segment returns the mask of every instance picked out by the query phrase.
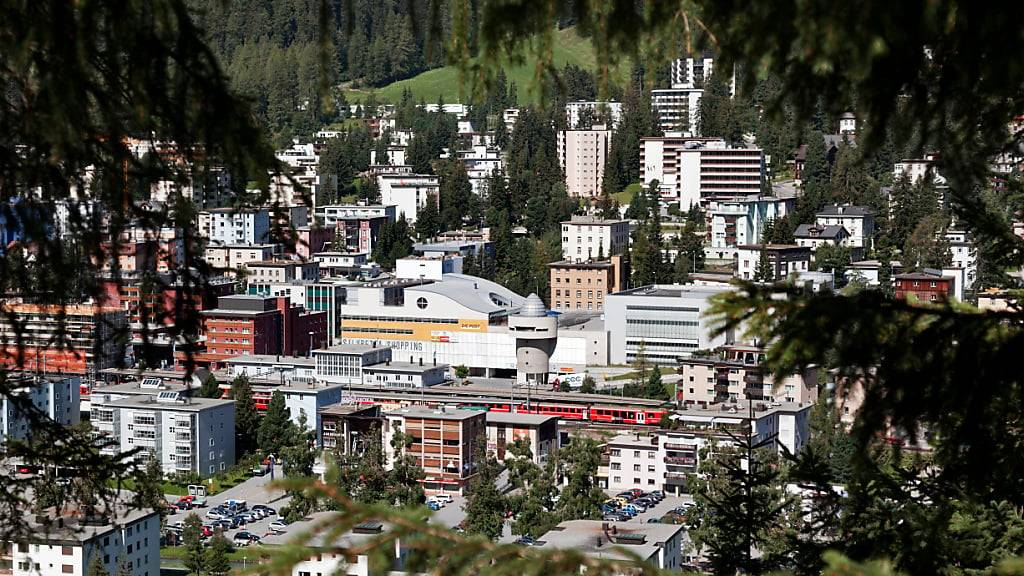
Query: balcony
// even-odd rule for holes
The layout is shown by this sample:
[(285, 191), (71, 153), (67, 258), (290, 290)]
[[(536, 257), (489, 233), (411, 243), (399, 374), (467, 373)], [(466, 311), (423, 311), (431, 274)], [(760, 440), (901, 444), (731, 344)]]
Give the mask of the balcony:
[(692, 466), (696, 464), (696, 457), (665, 457), (663, 461), (667, 464), (671, 464)]
[(663, 445), (666, 450), (677, 450), (696, 451), (698, 447), (696, 446), (698, 445), (682, 444), (666, 442)]

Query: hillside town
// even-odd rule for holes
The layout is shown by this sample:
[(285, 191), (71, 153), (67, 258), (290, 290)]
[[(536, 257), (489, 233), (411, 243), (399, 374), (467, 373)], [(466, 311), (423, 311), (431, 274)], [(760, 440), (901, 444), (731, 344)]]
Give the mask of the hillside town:
[[(367, 87), (330, 90), (331, 109), (309, 120), (304, 61), (297, 62), (301, 88), (279, 118), (274, 86), (258, 111), (274, 143), (272, 168), (241, 172), (170, 130), (117, 135), (126, 184), (121, 187), (98, 167), (84, 165), (64, 197), (28, 181), (2, 199), (3, 294), (0, 298), (0, 457), (14, 503), (10, 532), (0, 530), (0, 573), (16, 576), (135, 576), (223, 574), (262, 564), (296, 576), (446, 572), (424, 565), (418, 535), (386, 510), (421, 510), (426, 523), (471, 541), (545, 554), (571, 550), (600, 573), (765, 573), (774, 569), (821, 574), (826, 551), (853, 531), (839, 517), (868, 529), (864, 510), (899, 500), (887, 492), (866, 494), (865, 458), (896, 492), (929, 500), (925, 477), (940, 476), (952, 432), (925, 417), (932, 397), (908, 391), (899, 406), (920, 411), (915, 422), (877, 408), (886, 379), (930, 373), (901, 354), (843, 353), (842, 335), (823, 320), (790, 342), (778, 322), (820, 314), (803, 297), (844, 315), (851, 340), (872, 330), (890, 346), (911, 341), (900, 314), (936, 314), (915, 324), (941, 356), (950, 332), (984, 340), (980, 332), (958, 331), (942, 319), (957, 310), (1013, 325), (1024, 268), (1005, 263), (964, 212), (942, 148), (888, 134), (881, 147), (854, 103), (817, 114), (808, 129), (769, 114), (766, 96), (751, 96), (744, 66), (708, 49), (679, 56), (606, 92), (593, 72), (567, 64), (558, 96), (535, 104), (501, 70), (479, 99), (429, 101), (407, 86), (392, 100)], [(986, 159), (985, 198), (1005, 216), (1006, 242), (1024, 240), (1024, 210), (1015, 209), (1024, 163), (1021, 147)], [(1022, 528), (1019, 506), (1004, 516), (967, 508), (956, 514)], [(441, 64), (421, 61), (401, 74), (396, 60), (375, 82), (401, 80)], [(764, 292), (777, 303), (761, 315), (729, 308)], [(382, 510), (332, 531), (323, 528), (354, 510)], [(1018, 109), (999, 127), (1020, 139), (1024, 117)], [(880, 302), (890, 307), (880, 322), (855, 306)], [(48, 449), (77, 445), (84, 456), (50, 459)], [(276, 561), (293, 555), (299, 537), (308, 548), (283, 570)], [(1024, 554), (1024, 542), (998, 545), (1009, 557)], [(1001, 558), (978, 557), (969, 566), (987, 569)], [(146, 166), (174, 167), (171, 173), (144, 174)]]

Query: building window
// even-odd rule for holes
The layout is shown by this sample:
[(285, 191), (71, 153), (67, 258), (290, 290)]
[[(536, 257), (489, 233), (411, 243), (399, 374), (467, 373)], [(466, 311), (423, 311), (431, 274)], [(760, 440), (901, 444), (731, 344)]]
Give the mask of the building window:
[(635, 458), (639, 458), (640, 456), (640, 452), (639, 450), (635, 450), (633, 455), (634, 455)]
[(73, 565), (63, 564), (61, 569), (62, 573), (67, 574), (72, 574), (74, 573), (74, 569)]
[(73, 555), (73, 548), (69, 546), (63, 546), (62, 549), (62, 555)]
[(634, 464), (633, 469), (633, 470), (637, 472), (641, 471), (641, 466), (638, 464)]
[(616, 471), (621, 470), (621, 464), (619, 463), (611, 463), (610, 466), (611, 470), (615, 470)]

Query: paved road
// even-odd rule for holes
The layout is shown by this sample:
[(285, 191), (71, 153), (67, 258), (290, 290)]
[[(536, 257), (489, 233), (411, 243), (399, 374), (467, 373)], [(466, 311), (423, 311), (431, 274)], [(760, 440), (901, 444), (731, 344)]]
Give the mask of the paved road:
[[(245, 500), (250, 508), (256, 504), (265, 504), (277, 511), (289, 502), (283, 490), (272, 489), (268, 486), (271, 481), (269, 475), (255, 476), (238, 485), (211, 496), (207, 497), (208, 505), (204, 508), (197, 508), (187, 511), (182, 511), (168, 516), (166, 525), (171, 526), (178, 522), (183, 522), (189, 514), (195, 513), (206, 523), (213, 521), (205, 515), (210, 509), (230, 499), (236, 499)], [(271, 522), (278, 518), (275, 516), (270, 516), (259, 521), (224, 532), (229, 541), (238, 531), (244, 530), (262, 537), (270, 532), (268, 527)], [(275, 478), (279, 479), (283, 477), (283, 470), (279, 465), (275, 470)], [(178, 496), (167, 496), (168, 500), (172, 502), (177, 501)]]

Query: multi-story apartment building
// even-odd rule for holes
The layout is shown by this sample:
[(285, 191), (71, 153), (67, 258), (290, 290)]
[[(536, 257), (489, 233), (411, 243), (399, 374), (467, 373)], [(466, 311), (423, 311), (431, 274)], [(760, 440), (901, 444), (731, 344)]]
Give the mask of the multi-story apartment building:
[(8, 373), (6, 377), (10, 392), (0, 399), (0, 446), (10, 440), (22, 441), (31, 438), (34, 432), (33, 425), (38, 415), (58, 424), (67, 426), (77, 424), (80, 419), (80, 408), (81, 378), (77, 376), (38, 375), (27, 373)]
[[(283, 297), (289, 299), (293, 306), (303, 306), (306, 310), (326, 313), (328, 344), (337, 344), (341, 335), (341, 325), (342, 305), (347, 300), (348, 282), (343, 278), (325, 278), (318, 281), (310, 281), (294, 280), (290, 282), (278, 283), (249, 282), (248, 293), (252, 295)], [(373, 272), (376, 267), (369, 267), (367, 273), (376, 276)]]
[(610, 126), (612, 130), (616, 129), (621, 119), (622, 111), (622, 103), (613, 101), (603, 102), (574, 101), (566, 103), (565, 107), (566, 115), (566, 126), (571, 129), (577, 129), (580, 124), (580, 117), (585, 114), (584, 110), (588, 110), (597, 123), (604, 123)]
[(658, 119), (659, 126), (663, 132), (680, 132), (695, 135), (699, 133), (700, 102), (703, 94), (703, 89), (690, 86), (676, 85), (669, 88), (655, 89), (651, 91), (651, 105)]
[(867, 207), (848, 205), (828, 205), (816, 214), (816, 225), (821, 226), (840, 226), (845, 229), (849, 236), (847, 243), (850, 247), (867, 249), (873, 246), (873, 240), (875, 224), (875, 216), (873, 211)]
[(697, 473), (702, 459), (712, 454), (713, 448), (737, 444), (734, 438), (728, 434), (743, 435), (750, 429), (755, 443), (770, 440), (770, 446), (779, 452), (797, 453), (810, 439), (810, 415), (812, 404), (786, 403), (754, 403), (752, 417), (749, 404), (743, 402), (715, 404), (705, 407), (688, 406), (672, 415), (675, 427), (647, 434), (633, 433), (620, 435), (608, 441), (605, 448), (606, 465), (603, 463), (598, 475), (607, 477), (606, 487), (612, 491), (639, 488), (645, 490), (659, 489), (672, 494), (689, 493), (686, 483), (688, 475)]
[(646, 186), (657, 180), (662, 198), (669, 202), (678, 202), (683, 210), (710, 198), (734, 198), (755, 197), (761, 195), (765, 174), (765, 164), (763, 150), (756, 148), (731, 147), (721, 138), (698, 138), (685, 136), (678, 132), (668, 132), (663, 136), (642, 138), (640, 151), (641, 179)]
[(439, 203), (439, 181), (438, 176), (414, 174), (379, 174), (378, 179), (378, 184), (381, 195), (382, 203), (387, 206), (395, 206), (396, 218), (404, 217), (410, 224), (415, 223), (420, 209), (425, 206), (427, 201)]
[(704, 316), (710, 305), (709, 300), (712, 296), (733, 289), (733, 287), (688, 285), (648, 285), (609, 295), (605, 303), (605, 323), (609, 334), (610, 362), (616, 364), (632, 363), (641, 351), (650, 363), (674, 365), (682, 358), (687, 357), (694, 351), (716, 348), (727, 343), (728, 335), (712, 336), (710, 321)]
[(47, 373), (60, 373), (95, 376), (99, 370), (120, 365), (124, 360), (129, 338), (126, 312), (118, 307), (82, 304), (64, 306), (33, 304), (0, 304), (0, 365), (7, 369)]
[(787, 377), (776, 385), (774, 375), (761, 367), (765, 354), (762, 348), (744, 345), (727, 345), (707, 356), (681, 359), (678, 370), (680, 377), (676, 384), (676, 401), (681, 404), (706, 406), (714, 403), (740, 400), (797, 403), (814, 403), (818, 396), (817, 367), (808, 368), (804, 373)]
[(560, 261), (549, 264), (550, 276), (550, 296), (549, 301), (553, 310), (565, 311), (574, 310), (604, 311), (605, 296), (625, 289), (629, 276), (629, 265), (623, 256), (614, 256), (608, 261), (594, 261), (578, 262)]
[(714, 58), (709, 54), (704, 54), (698, 58), (691, 57), (674, 59), (671, 63), (670, 72), (670, 81), (672, 85), (678, 85), (686, 87), (702, 87), (707, 79), (709, 79), (713, 72), (714, 64)]
[(629, 242), (629, 220), (604, 219), (593, 216), (574, 216), (571, 220), (561, 222), (562, 230), (562, 243), (563, 259), (572, 262), (581, 262), (596, 259), (600, 260), (615, 255), (623, 254), (627, 251)]
[(13, 542), (0, 542), (0, 566), (3, 573), (13, 576), (86, 576), (95, 557), (108, 574), (123, 574), (122, 570), (129, 570), (130, 576), (160, 576), (160, 516), (155, 510), (138, 508), (122, 501), (91, 515), (82, 514), (79, 510), (60, 512), (53, 510), (42, 514), (26, 511), (24, 521), (28, 528), (28, 536)]
[(272, 174), (270, 185), (271, 204), (285, 207), (300, 206), (310, 206), (315, 208), (315, 202), (320, 190), (325, 187), (331, 187), (336, 184), (336, 176), (318, 173), (319, 156), (313, 143), (301, 144), (296, 140), (291, 147), (276, 152), (277, 159), (287, 167), (288, 174)]
[(571, 197), (591, 197), (599, 195), (602, 189), (604, 167), (612, 132), (602, 124), (598, 124), (587, 130), (560, 130), (557, 135), (557, 153), (559, 162), (565, 175), (566, 192)]
[[(486, 440), (485, 412), (464, 410), (443, 410), (414, 406), (385, 413), (384, 444), (389, 469), (400, 455), (411, 456), (424, 471), (426, 477), (421, 481), (426, 494), (432, 494), (449, 492), (461, 494), (477, 471), (474, 452), (477, 442)], [(391, 441), (397, 431), (411, 437), (411, 444), (399, 453), (392, 445)]]
[(323, 207), (322, 218), (325, 227), (333, 233), (330, 242), (332, 251), (343, 250), (347, 252), (360, 252), (371, 253), (374, 248), (380, 229), (385, 223), (393, 222), (397, 219), (396, 212), (398, 205), (332, 205)]
[(246, 281), (260, 283), (282, 283), (297, 280), (319, 280), (319, 264), (315, 262), (306, 262), (294, 260), (280, 260), (253, 261), (244, 265), (247, 272)]
[(767, 258), (769, 271), (773, 280), (782, 280), (787, 278), (792, 274), (798, 274), (809, 271), (812, 258), (811, 253), (811, 248), (794, 244), (752, 244), (737, 246), (737, 265), (736, 274), (738, 278), (749, 280), (755, 279), (757, 269), (763, 255)]
[(483, 144), (477, 144), (466, 150), (459, 150), (456, 154), (456, 158), (464, 164), (474, 195), (482, 196), (486, 193), (489, 179), (495, 172), (503, 170), (505, 164), (501, 149)]
[[(685, 560), (691, 557), (684, 553), (684, 542), (685, 528), (681, 525), (631, 522), (610, 524), (599, 520), (570, 520), (562, 522), (538, 539), (536, 546), (548, 551), (555, 550), (567, 550), (597, 559), (630, 562), (652, 566), (667, 573), (681, 572)], [(622, 570), (624, 574), (632, 573), (628, 570)]]
[[(841, 226), (835, 225), (799, 224), (794, 232), (795, 243), (799, 246), (810, 248), (813, 254), (820, 247), (824, 245), (837, 246), (849, 246), (849, 233)], [(852, 260), (859, 260), (863, 250), (859, 248), (857, 256)]]
[(776, 220), (792, 212), (795, 207), (795, 199), (787, 199), (772, 197), (757, 196), (755, 197), (723, 198), (709, 198), (706, 202), (706, 219), (709, 232), (708, 245), (705, 249), (705, 254), (709, 259), (722, 260), (735, 260), (737, 246), (760, 242), (767, 222)]
[(335, 237), (335, 230), (327, 228), (321, 225), (295, 226), (295, 237), (294, 242), (288, 246), (287, 253), (297, 255), (300, 259), (307, 260), (311, 259), (316, 254), (329, 250)]
[(951, 268), (963, 270), (961, 285), (963, 290), (971, 290), (977, 277), (977, 249), (968, 232), (961, 230), (951, 230), (944, 231), (943, 237), (949, 244), (952, 257)]
[(200, 235), (206, 238), (211, 246), (241, 245), (248, 244), (263, 244), (268, 242), (270, 238), (271, 222), (269, 209), (264, 208), (218, 208), (198, 213), (198, 226)]
[(326, 251), (313, 255), (312, 259), (319, 264), (320, 275), (324, 278), (351, 278), (369, 280), (377, 277), (382, 273), (382, 269), (377, 263), (369, 261), (369, 254), (364, 252), (348, 252)]
[(557, 452), (559, 440), (558, 416), (551, 415), (487, 412), (486, 417), (487, 452), (503, 463), (514, 457), (508, 450), (510, 445), (517, 441), (523, 441), (528, 444), (533, 461), (543, 467)]
[(323, 448), (340, 455), (358, 455), (363, 453), (372, 439), (381, 440), (383, 422), (380, 405), (336, 404), (320, 409), (320, 436)]
[(895, 298), (900, 299), (905, 299), (911, 296), (922, 302), (939, 302), (947, 300), (955, 295), (955, 279), (950, 276), (927, 272), (911, 272), (895, 276)]
[(244, 244), (239, 245), (208, 246), (204, 251), (204, 260), (215, 270), (220, 271), (226, 275), (233, 275), (237, 269), (241, 268), (250, 262), (272, 260), (281, 253), (281, 246), (277, 244)]
[(171, 390), (160, 391), (155, 395), (134, 395), (109, 400), (99, 388), (92, 396), (91, 419), (94, 429), (116, 440), (120, 453), (142, 448), (138, 457), (144, 460), (151, 458), (159, 462), (165, 476), (180, 472), (192, 472), (206, 478), (235, 464), (235, 408), (233, 400), (201, 398), (191, 398)]
[(893, 176), (894, 181), (906, 177), (912, 185), (927, 177), (933, 178), (934, 182), (939, 185), (945, 184), (946, 180), (938, 173), (936, 168), (938, 157), (934, 154), (928, 154), (921, 158), (902, 159), (898, 162), (894, 163)]

